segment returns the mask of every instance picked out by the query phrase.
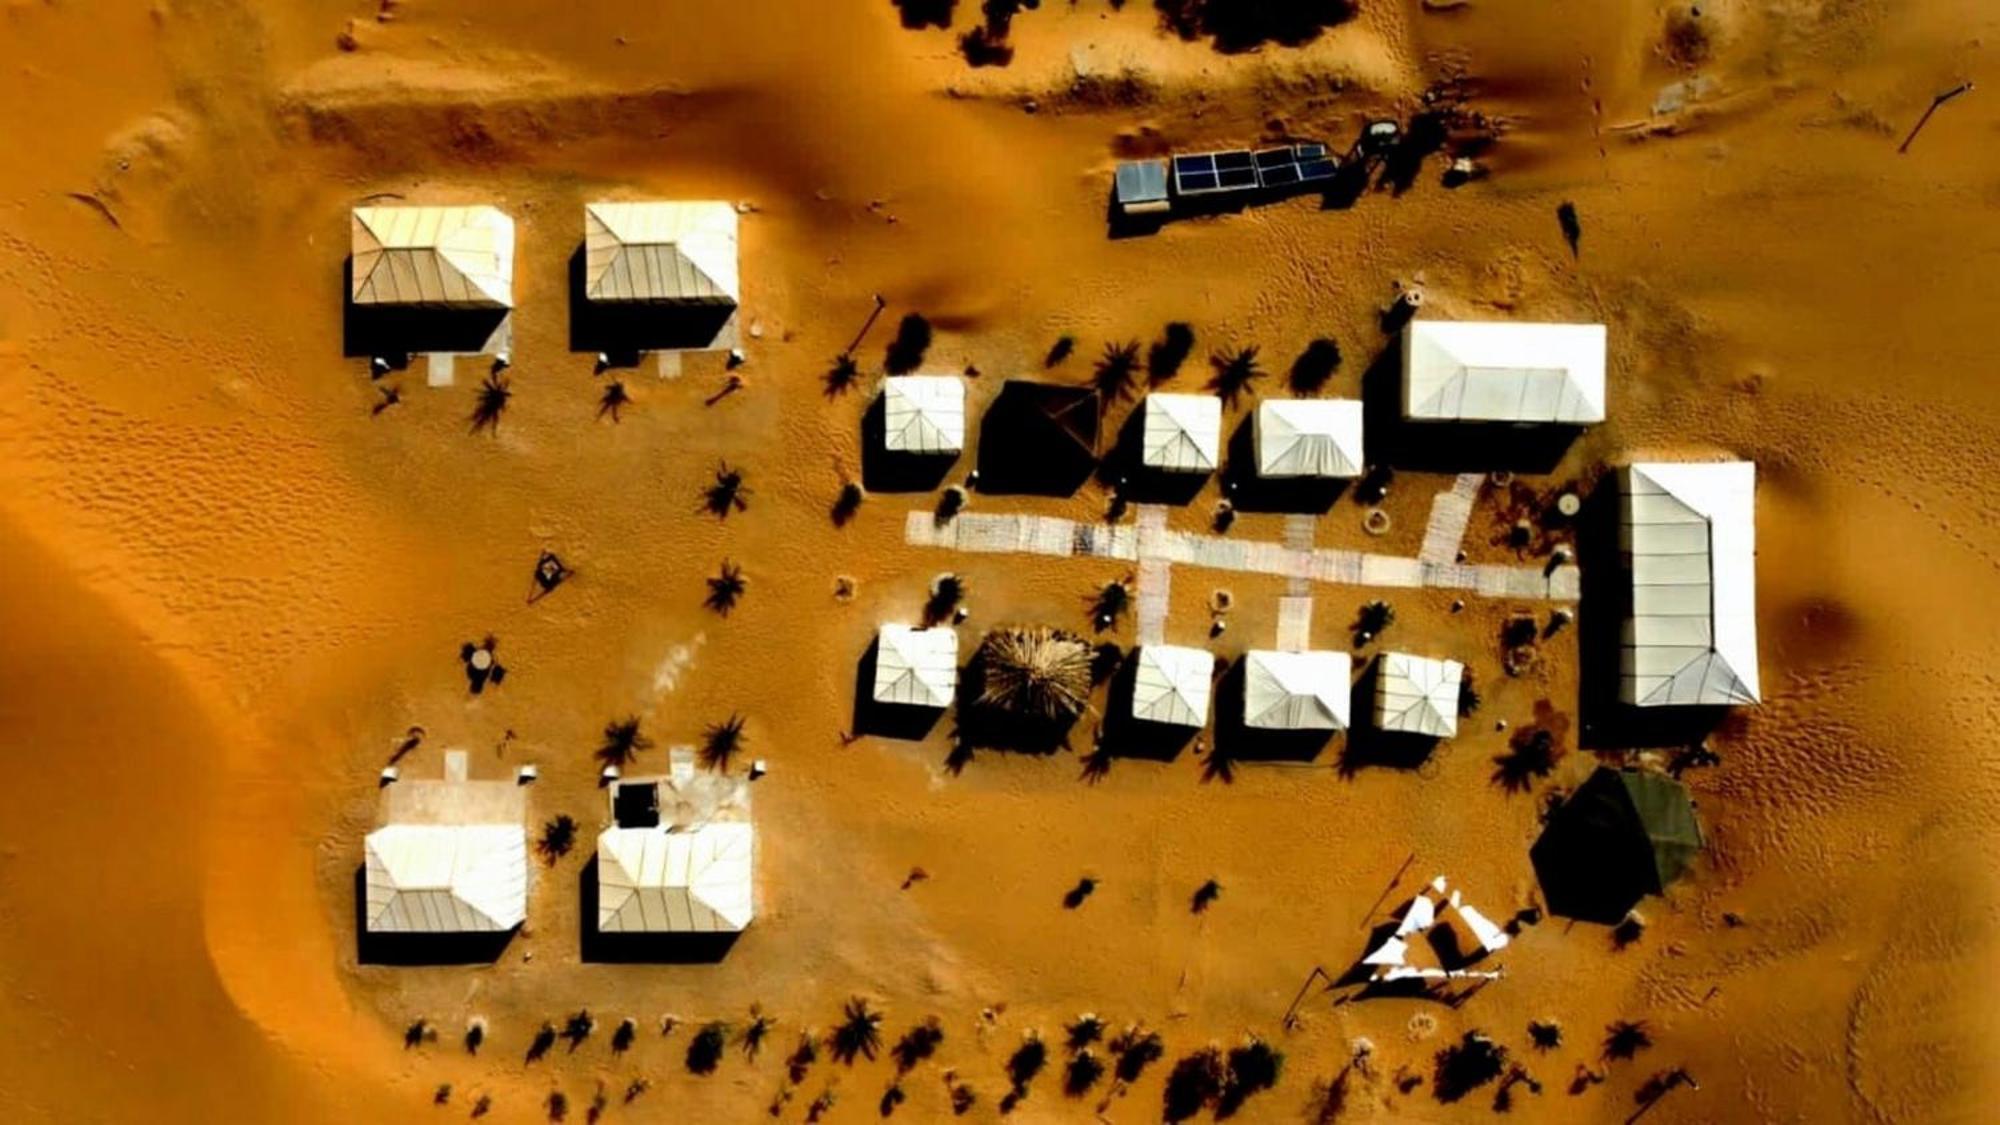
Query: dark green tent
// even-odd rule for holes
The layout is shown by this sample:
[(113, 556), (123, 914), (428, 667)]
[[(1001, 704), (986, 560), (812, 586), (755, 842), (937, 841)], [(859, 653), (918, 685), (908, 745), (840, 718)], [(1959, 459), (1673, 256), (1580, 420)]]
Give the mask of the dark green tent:
[(1551, 913), (1615, 924), (1646, 894), (1659, 894), (1686, 871), (1704, 843), (1687, 788), (1667, 775), (1640, 770), (1600, 768), (1551, 815), (1547, 828), (1531, 850), (1531, 858)]

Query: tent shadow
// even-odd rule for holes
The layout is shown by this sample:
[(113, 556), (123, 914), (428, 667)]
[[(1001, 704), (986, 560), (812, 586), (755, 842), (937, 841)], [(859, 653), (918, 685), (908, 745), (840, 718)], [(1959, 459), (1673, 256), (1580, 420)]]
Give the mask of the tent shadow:
[(878, 636), (868, 646), (857, 666), (852, 729), (854, 734), (917, 741), (927, 738), (943, 715), (940, 709), (877, 701), (872, 695), (879, 656), (880, 641)]
[(1212, 723), (1214, 748), (1207, 765), (1209, 774), (1227, 779), (1229, 766), (1238, 762), (1312, 762), (1331, 741), (1335, 731), (1322, 729), (1292, 730), (1251, 727), (1245, 721), (1246, 661), (1240, 658), (1231, 665), (1217, 686)]
[(1638, 707), (1622, 701), (1623, 629), (1632, 607), (1629, 565), (1619, 548), (1620, 500), (1616, 474), (1606, 472), (1586, 496), (1574, 524), (1578, 565), (1581, 573), (1580, 604), (1589, 610), (1578, 614), (1579, 695), (1578, 704), (1578, 746), (1600, 752), (1655, 748), (1682, 748), (1698, 743), (1715, 731), (1731, 711), (1723, 706)]
[(1392, 337), (1363, 373), (1361, 383), (1367, 451), (1371, 463), (1386, 464), (1402, 470), (1447, 473), (1486, 473), (1505, 471), (1534, 475), (1553, 473), (1584, 429), (1567, 425), (1433, 421), (1413, 422), (1404, 418), (1401, 337)]
[(723, 960), (741, 936), (740, 932), (694, 933), (604, 933), (597, 926), (599, 905), (597, 857), (594, 853), (579, 873), (579, 951), (581, 960), (588, 963), (631, 964), (715, 964)]
[(1142, 463), (1144, 436), (1144, 405), (1142, 400), (1126, 416), (1115, 442), (1100, 470), (1100, 478), (1118, 487), (1121, 498), (1133, 503), (1184, 505), (1191, 502), (1204, 488), (1213, 474), (1206, 472), (1168, 472), (1146, 466)]
[(353, 878), (354, 925), (357, 965), (430, 966), (489, 964), (499, 960), (516, 931), (424, 934), (420, 933), (375, 933), (366, 929), (366, 864), (357, 865)]
[(926, 454), (891, 451), (886, 448), (886, 404), (884, 395), (878, 394), (865, 413), (862, 422), (862, 476), (864, 487), (871, 491), (887, 493), (912, 493), (933, 491), (941, 485), (957, 460), (958, 454)]
[(1110, 757), (1168, 762), (1174, 760), (1200, 733), (1200, 728), (1153, 722), (1137, 717), (1131, 709), (1138, 662), (1136, 649), (1127, 658), (1110, 681), (1101, 750)]
[(580, 243), (568, 262), (569, 350), (573, 352), (601, 352), (612, 357), (615, 364), (626, 366), (636, 363), (639, 355), (647, 351), (716, 349), (719, 337), (739, 309), (734, 303), (692, 304), (661, 302), (604, 302), (591, 300), (587, 290), (585, 249)]
[(356, 304), (351, 298), (353, 262), (351, 255), (344, 260), (342, 270), (342, 355), (349, 358), (384, 358), (396, 369), (406, 367), (411, 355), (435, 352), (483, 354), (512, 311), (505, 308), (447, 308)]
[(993, 399), (980, 422), (977, 461), (980, 493), (1036, 495), (1061, 497), (1075, 494), (1097, 469), (1101, 422), (1099, 395), (1087, 388), (1010, 379)]
[(1365, 769), (1378, 768), (1417, 770), (1430, 761), (1442, 740), (1437, 737), (1385, 730), (1376, 725), (1374, 711), (1375, 695), (1380, 673), (1380, 660), (1370, 660), (1364, 673), (1354, 686), (1350, 702), (1351, 723), (1337, 763), (1340, 775), (1350, 778)]
[(1248, 512), (1304, 513), (1319, 515), (1329, 512), (1350, 482), (1344, 479), (1312, 477), (1266, 479), (1257, 472), (1254, 431), (1254, 410), (1246, 411), (1229, 441), (1223, 473), (1224, 492), (1238, 510)]

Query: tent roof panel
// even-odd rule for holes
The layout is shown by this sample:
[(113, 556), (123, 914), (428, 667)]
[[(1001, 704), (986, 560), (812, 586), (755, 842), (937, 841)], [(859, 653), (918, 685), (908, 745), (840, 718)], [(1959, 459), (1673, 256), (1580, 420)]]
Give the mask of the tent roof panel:
[(1165, 645), (1145, 645), (1139, 649), (1136, 661), (1131, 711), (1135, 718), (1157, 723), (1198, 728), (1205, 725), (1215, 664), (1214, 656), (1204, 649)]
[(1359, 400), (1321, 399), (1267, 399), (1260, 403), (1252, 419), (1258, 474), (1266, 479), (1304, 477), (1341, 478), (1359, 476), (1363, 470), (1363, 408)]
[(1739, 462), (1637, 463), (1623, 470), (1621, 542), (1631, 556), (1632, 616), (1626, 626), (1621, 696), (1635, 705), (1733, 705), (1759, 701), (1755, 613), (1754, 464)]
[(879, 629), (872, 697), (878, 702), (939, 709), (951, 706), (956, 692), (958, 677), (958, 639), (954, 630), (944, 627), (918, 629), (898, 624), (885, 624)]
[(1604, 418), (1606, 329), (1601, 325), (1468, 321), (1416, 320), (1404, 328), (1404, 416), (1420, 420), (1532, 422), (1578, 425), (1599, 422)]
[(909, 375), (886, 377), (883, 385), (884, 445), (888, 451), (918, 454), (955, 454), (963, 451), (965, 428), (965, 387), (961, 378), (953, 375)]
[(1205, 473), (1215, 471), (1219, 462), (1221, 426), (1221, 401), (1213, 395), (1153, 393), (1144, 402), (1142, 461), (1148, 467), (1173, 472)]
[(1378, 660), (1375, 700), (1376, 724), (1381, 730), (1440, 738), (1455, 736), (1463, 666), (1457, 661), (1428, 658), (1397, 652), (1384, 652)]
[(1309, 730), (1342, 730), (1349, 726), (1352, 664), (1348, 653), (1325, 651), (1285, 652), (1251, 649), (1244, 658), (1244, 725), (1264, 729)]

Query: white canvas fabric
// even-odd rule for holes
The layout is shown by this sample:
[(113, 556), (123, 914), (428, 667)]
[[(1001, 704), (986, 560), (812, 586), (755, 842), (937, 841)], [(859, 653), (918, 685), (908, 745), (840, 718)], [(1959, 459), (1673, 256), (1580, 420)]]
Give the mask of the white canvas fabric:
[(941, 709), (951, 705), (956, 691), (958, 672), (958, 640), (954, 630), (943, 627), (917, 629), (898, 624), (884, 624), (879, 631), (872, 696), (878, 702)]
[(598, 202), (585, 205), (585, 289), (590, 300), (715, 305), (734, 305), (739, 302), (738, 215), (729, 203), (710, 201), (649, 201), (645, 202)]
[(511, 218), (490, 206), (384, 206), (354, 208), (351, 225), (352, 286), (350, 294), (353, 304), (486, 308), (511, 308), (515, 232)]
[(1379, 657), (1376, 693), (1376, 724), (1380, 730), (1443, 738), (1455, 736), (1459, 693), (1463, 670), (1462, 663), (1388, 651)]
[(1403, 336), (1405, 417), (1415, 420), (1481, 421), (1580, 425), (1604, 421), (1605, 405), (1606, 331), (1603, 325), (1417, 320), (1406, 326)]
[(1741, 461), (1714, 463), (1640, 463), (1622, 471), (1621, 546), (1631, 561), (1632, 612), (1624, 627), (1621, 698), (1638, 706), (1755, 704), (1760, 700), (1755, 611), (1755, 465)]
[(1219, 464), (1221, 424), (1221, 401), (1212, 395), (1153, 393), (1144, 402), (1142, 461), (1147, 467), (1172, 472), (1206, 473), (1214, 471)]
[(1324, 399), (1263, 400), (1252, 418), (1258, 471), (1263, 478), (1352, 478), (1363, 473), (1363, 404), (1358, 400)]
[(1204, 649), (1165, 645), (1144, 645), (1138, 651), (1131, 712), (1135, 718), (1157, 723), (1198, 728), (1205, 725), (1214, 669), (1214, 657)]
[(365, 843), (365, 928), (372, 933), (438, 933), (503, 931), (518, 925), (525, 916), (527, 877), (527, 842), (525, 829), (517, 825), (443, 825), (391, 824), (368, 834)]
[(1503, 974), (1498, 970), (1447, 969), (1409, 965), (1411, 938), (1424, 934), (1445, 919), (1446, 911), (1454, 912), (1470, 932), (1475, 945), (1471, 952), (1482, 954), (1498, 952), (1512, 943), (1508, 934), (1465, 901), (1457, 889), (1449, 889), (1445, 876), (1438, 875), (1427, 890), (1416, 895), (1409, 903), (1393, 934), (1361, 958), (1361, 964), (1375, 967), (1369, 979), (1384, 983), (1407, 979), (1442, 980), (1474, 979), (1485, 980), (1499, 979)]
[(745, 928), (753, 918), (752, 854), (753, 828), (745, 822), (714, 822), (693, 829), (647, 828), (610, 828), (598, 840), (598, 930), (605, 933), (736, 932)]
[(1291, 652), (1252, 650), (1245, 655), (1244, 723), (1252, 728), (1294, 730), (1344, 730), (1349, 724), (1352, 661), (1347, 653), (1326, 651)]
[(963, 381), (958, 376), (938, 375), (890, 376), (884, 380), (883, 392), (885, 425), (884, 444), (888, 451), (920, 454), (956, 454), (963, 450), (965, 426), (965, 390)]

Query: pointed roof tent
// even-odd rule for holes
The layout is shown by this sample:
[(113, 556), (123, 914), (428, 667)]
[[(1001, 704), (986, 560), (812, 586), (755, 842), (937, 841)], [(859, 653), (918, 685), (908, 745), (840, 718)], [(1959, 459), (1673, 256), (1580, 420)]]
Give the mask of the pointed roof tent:
[(607, 933), (740, 932), (753, 918), (752, 858), (753, 828), (745, 822), (716, 822), (685, 831), (656, 828), (610, 828), (598, 837), (598, 931)]
[(1404, 416), (1412, 420), (1478, 421), (1580, 425), (1601, 422), (1605, 416), (1606, 329), (1603, 325), (1417, 320), (1407, 325), (1403, 334)]
[(1714, 463), (1640, 463), (1621, 471), (1621, 549), (1631, 557), (1632, 613), (1624, 628), (1621, 699), (1636, 706), (1756, 704), (1760, 697), (1755, 617), (1754, 464), (1742, 461)]
[(1293, 730), (1342, 730), (1349, 727), (1352, 661), (1347, 653), (1324, 651), (1290, 652), (1251, 650), (1245, 655), (1244, 724), (1251, 728)]
[(884, 443), (888, 451), (923, 455), (956, 454), (963, 450), (965, 425), (965, 390), (963, 380), (953, 375), (910, 375), (885, 377), (883, 388), (885, 430)]
[(387, 305), (468, 308), (511, 308), (514, 247), (513, 220), (491, 206), (476, 206), (377, 206), (354, 208), (351, 220), (352, 302), (357, 305)]
[(641, 302), (735, 306), (739, 302), (738, 215), (729, 203), (710, 201), (648, 201), (644, 202), (598, 202), (585, 205), (585, 292), (592, 301)]
[(1363, 473), (1363, 404), (1358, 400), (1320, 399), (1267, 399), (1260, 403), (1253, 417), (1254, 441), (1259, 477), (1272, 479), (1307, 477), (1330, 478), (1353, 478)]
[(1375, 713), (1376, 725), (1380, 730), (1447, 739), (1455, 735), (1463, 667), (1458, 661), (1434, 659), (1397, 652), (1384, 652), (1378, 659)]
[(1705, 843), (1687, 788), (1669, 776), (1648, 771), (1602, 767), (1549, 816), (1547, 828), (1531, 849), (1531, 859), (1552, 914), (1615, 923), (1645, 895), (1660, 893), (1685, 873)]
[(367, 835), (365, 842), (365, 929), (372, 933), (447, 933), (504, 931), (519, 925), (525, 917), (527, 877), (527, 838), (522, 825), (390, 824)]
[(1219, 461), (1221, 422), (1221, 401), (1213, 395), (1153, 393), (1144, 402), (1142, 462), (1146, 467), (1171, 472), (1207, 473), (1216, 470)]
[(1131, 711), (1134, 718), (1156, 723), (1198, 728), (1205, 725), (1215, 664), (1214, 657), (1204, 649), (1164, 645), (1144, 645), (1137, 652)]
[(956, 693), (958, 673), (958, 640), (954, 629), (940, 627), (917, 629), (898, 624), (886, 624), (880, 627), (872, 692), (876, 702), (940, 709), (951, 706)]

